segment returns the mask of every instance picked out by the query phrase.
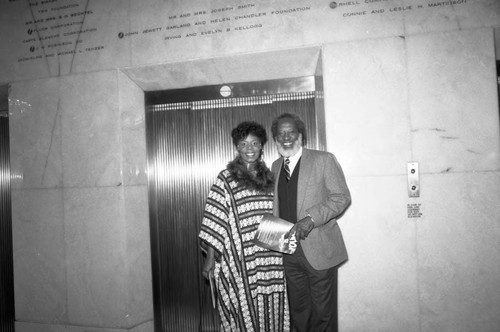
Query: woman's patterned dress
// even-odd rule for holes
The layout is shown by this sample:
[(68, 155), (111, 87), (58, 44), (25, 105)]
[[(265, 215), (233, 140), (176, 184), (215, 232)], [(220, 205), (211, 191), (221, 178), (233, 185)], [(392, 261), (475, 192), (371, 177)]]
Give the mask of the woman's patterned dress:
[(250, 331), (261, 332), (266, 331), (273, 332), (290, 331), (288, 305), (282, 260), (282, 254), (256, 246), (252, 241), (259, 222), (259, 216), (266, 213), (272, 213), (273, 197), (272, 193), (259, 192), (242, 186), (236, 182), (233, 176), (228, 170), (223, 170), (218, 176), (209, 193), (199, 236), (201, 240), (202, 249), (206, 251), (209, 245), (214, 248), (216, 260), (215, 275), (218, 297), (218, 309), (221, 320), (221, 330), (239, 332)]

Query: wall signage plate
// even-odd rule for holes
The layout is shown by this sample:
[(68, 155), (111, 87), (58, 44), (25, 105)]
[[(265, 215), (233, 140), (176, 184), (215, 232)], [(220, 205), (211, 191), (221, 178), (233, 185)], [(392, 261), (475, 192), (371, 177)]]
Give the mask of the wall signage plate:
[(411, 197), (419, 197), (420, 195), (419, 171), (419, 167), (418, 162), (408, 162), (407, 168), (408, 186), (408, 196)]

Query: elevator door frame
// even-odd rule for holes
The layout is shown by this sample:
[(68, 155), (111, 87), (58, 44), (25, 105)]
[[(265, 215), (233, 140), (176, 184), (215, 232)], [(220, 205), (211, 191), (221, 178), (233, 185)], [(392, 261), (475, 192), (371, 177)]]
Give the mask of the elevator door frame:
[[(162, 248), (162, 243), (169, 242), (162, 238), (161, 227), (167, 227), (159, 225), (158, 205), (163, 203), (158, 198), (154, 188), (158, 183), (158, 179), (153, 178), (155, 173), (154, 169), (151, 165), (151, 153), (149, 140), (153, 139), (149, 130), (153, 125), (147, 123), (148, 157), (149, 190), (150, 210), (151, 243), (152, 255), (153, 285), (153, 297), (155, 320), (155, 330), (162, 331), (169, 327), (167, 321), (174, 321), (178, 319), (174, 310), (169, 311), (168, 307), (172, 307), (172, 303), (161, 298), (165, 293), (165, 277), (160, 276), (166, 273), (162, 263), (162, 254), (167, 250), (173, 251), (176, 249), (168, 249)], [(315, 115), (313, 127), (318, 130), (309, 140), (309, 146), (319, 149), (325, 149), (324, 124), (324, 111), (322, 93), (320, 98), (315, 99)], [(152, 93), (146, 93), (146, 110), (150, 105), (161, 101), (172, 100), (178, 102), (186, 102), (190, 95), (188, 89), (183, 89), (179, 91), (164, 91), (163, 97), (161, 91), (156, 91)], [(213, 167), (210, 179), (201, 186), (188, 186), (187, 191), (197, 191), (204, 190), (203, 197), (208, 191), (210, 183), (217, 176), (216, 172), (220, 171), (232, 157), (232, 152), (230, 158), (229, 154), (217, 161), (217, 165)], [(197, 260), (199, 277), (197, 286), (200, 298), (199, 302), (200, 306), (210, 300), (206, 298), (206, 286), (201, 278), (199, 271), (203, 262), (200, 250), (196, 258), (190, 257)], [(193, 88), (190, 99), (205, 99), (207, 91), (200, 93), (200, 88)], [(312, 78), (298, 78), (297, 82), (304, 82), (314, 89), (316, 80), (313, 76)], [(276, 151), (271, 137), (269, 137), (267, 156), (271, 156), (270, 151)], [(173, 163), (169, 166), (179, 172), (181, 163), (169, 160), (166, 164)], [(266, 91), (271, 91), (269, 82), (252, 82), (261, 86), (267, 86)], [(269, 130), (271, 121), (275, 114), (263, 122), (267, 122), (268, 136), (272, 135)], [(196, 117), (196, 111), (194, 117), (188, 121), (192, 126), (200, 121)], [(226, 129), (227, 137), (221, 139), (226, 141), (230, 140), (229, 134), (232, 124)], [(268, 165), (278, 156), (276, 152), (272, 157), (265, 160)], [(206, 90), (212, 90), (218, 98), (218, 87), (210, 87)], [(259, 89), (245, 89), (240, 86), (238, 91), (255, 91)], [(197, 209), (201, 212), (203, 208), (203, 202), (198, 202)], [(288, 78), (286, 83), (280, 86), (294, 86), (287, 83), (292, 82)], [(195, 326), (188, 326), (186, 331), (193, 331)], [(200, 316), (203, 316), (203, 308), (200, 308)], [(239, 84), (230, 84), (233, 88)], [(207, 332), (211, 329), (199, 329)], [(179, 126), (186, 122), (181, 120)], [(188, 126), (181, 130), (189, 130)], [(177, 128), (173, 123), (171, 128)], [(174, 136), (169, 138), (175, 140)], [(160, 136), (166, 133), (159, 133)], [(200, 317), (200, 322), (204, 318)], [(176, 158), (183, 159), (181, 156)], [(299, 85), (303, 87), (304, 83)]]

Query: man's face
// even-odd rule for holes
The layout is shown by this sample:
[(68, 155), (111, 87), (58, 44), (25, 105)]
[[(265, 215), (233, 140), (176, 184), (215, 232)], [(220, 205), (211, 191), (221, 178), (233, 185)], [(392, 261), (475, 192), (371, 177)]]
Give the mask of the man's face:
[(290, 157), (296, 154), (299, 150), (302, 145), (302, 135), (299, 133), (294, 121), (292, 119), (284, 118), (278, 122), (277, 134), (275, 140), (277, 144), (278, 152), (284, 157)]

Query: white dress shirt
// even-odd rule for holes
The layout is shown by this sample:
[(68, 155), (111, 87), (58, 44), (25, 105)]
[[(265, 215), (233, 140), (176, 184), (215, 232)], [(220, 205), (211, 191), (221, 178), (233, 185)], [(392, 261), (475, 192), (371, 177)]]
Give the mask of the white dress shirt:
[(301, 146), (299, 150), (295, 155), (287, 158), (290, 160), (289, 166), (290, 170), (290, 176), (292, 175), (296, 166), (302, 155), (302, 152), (303, 150)]

